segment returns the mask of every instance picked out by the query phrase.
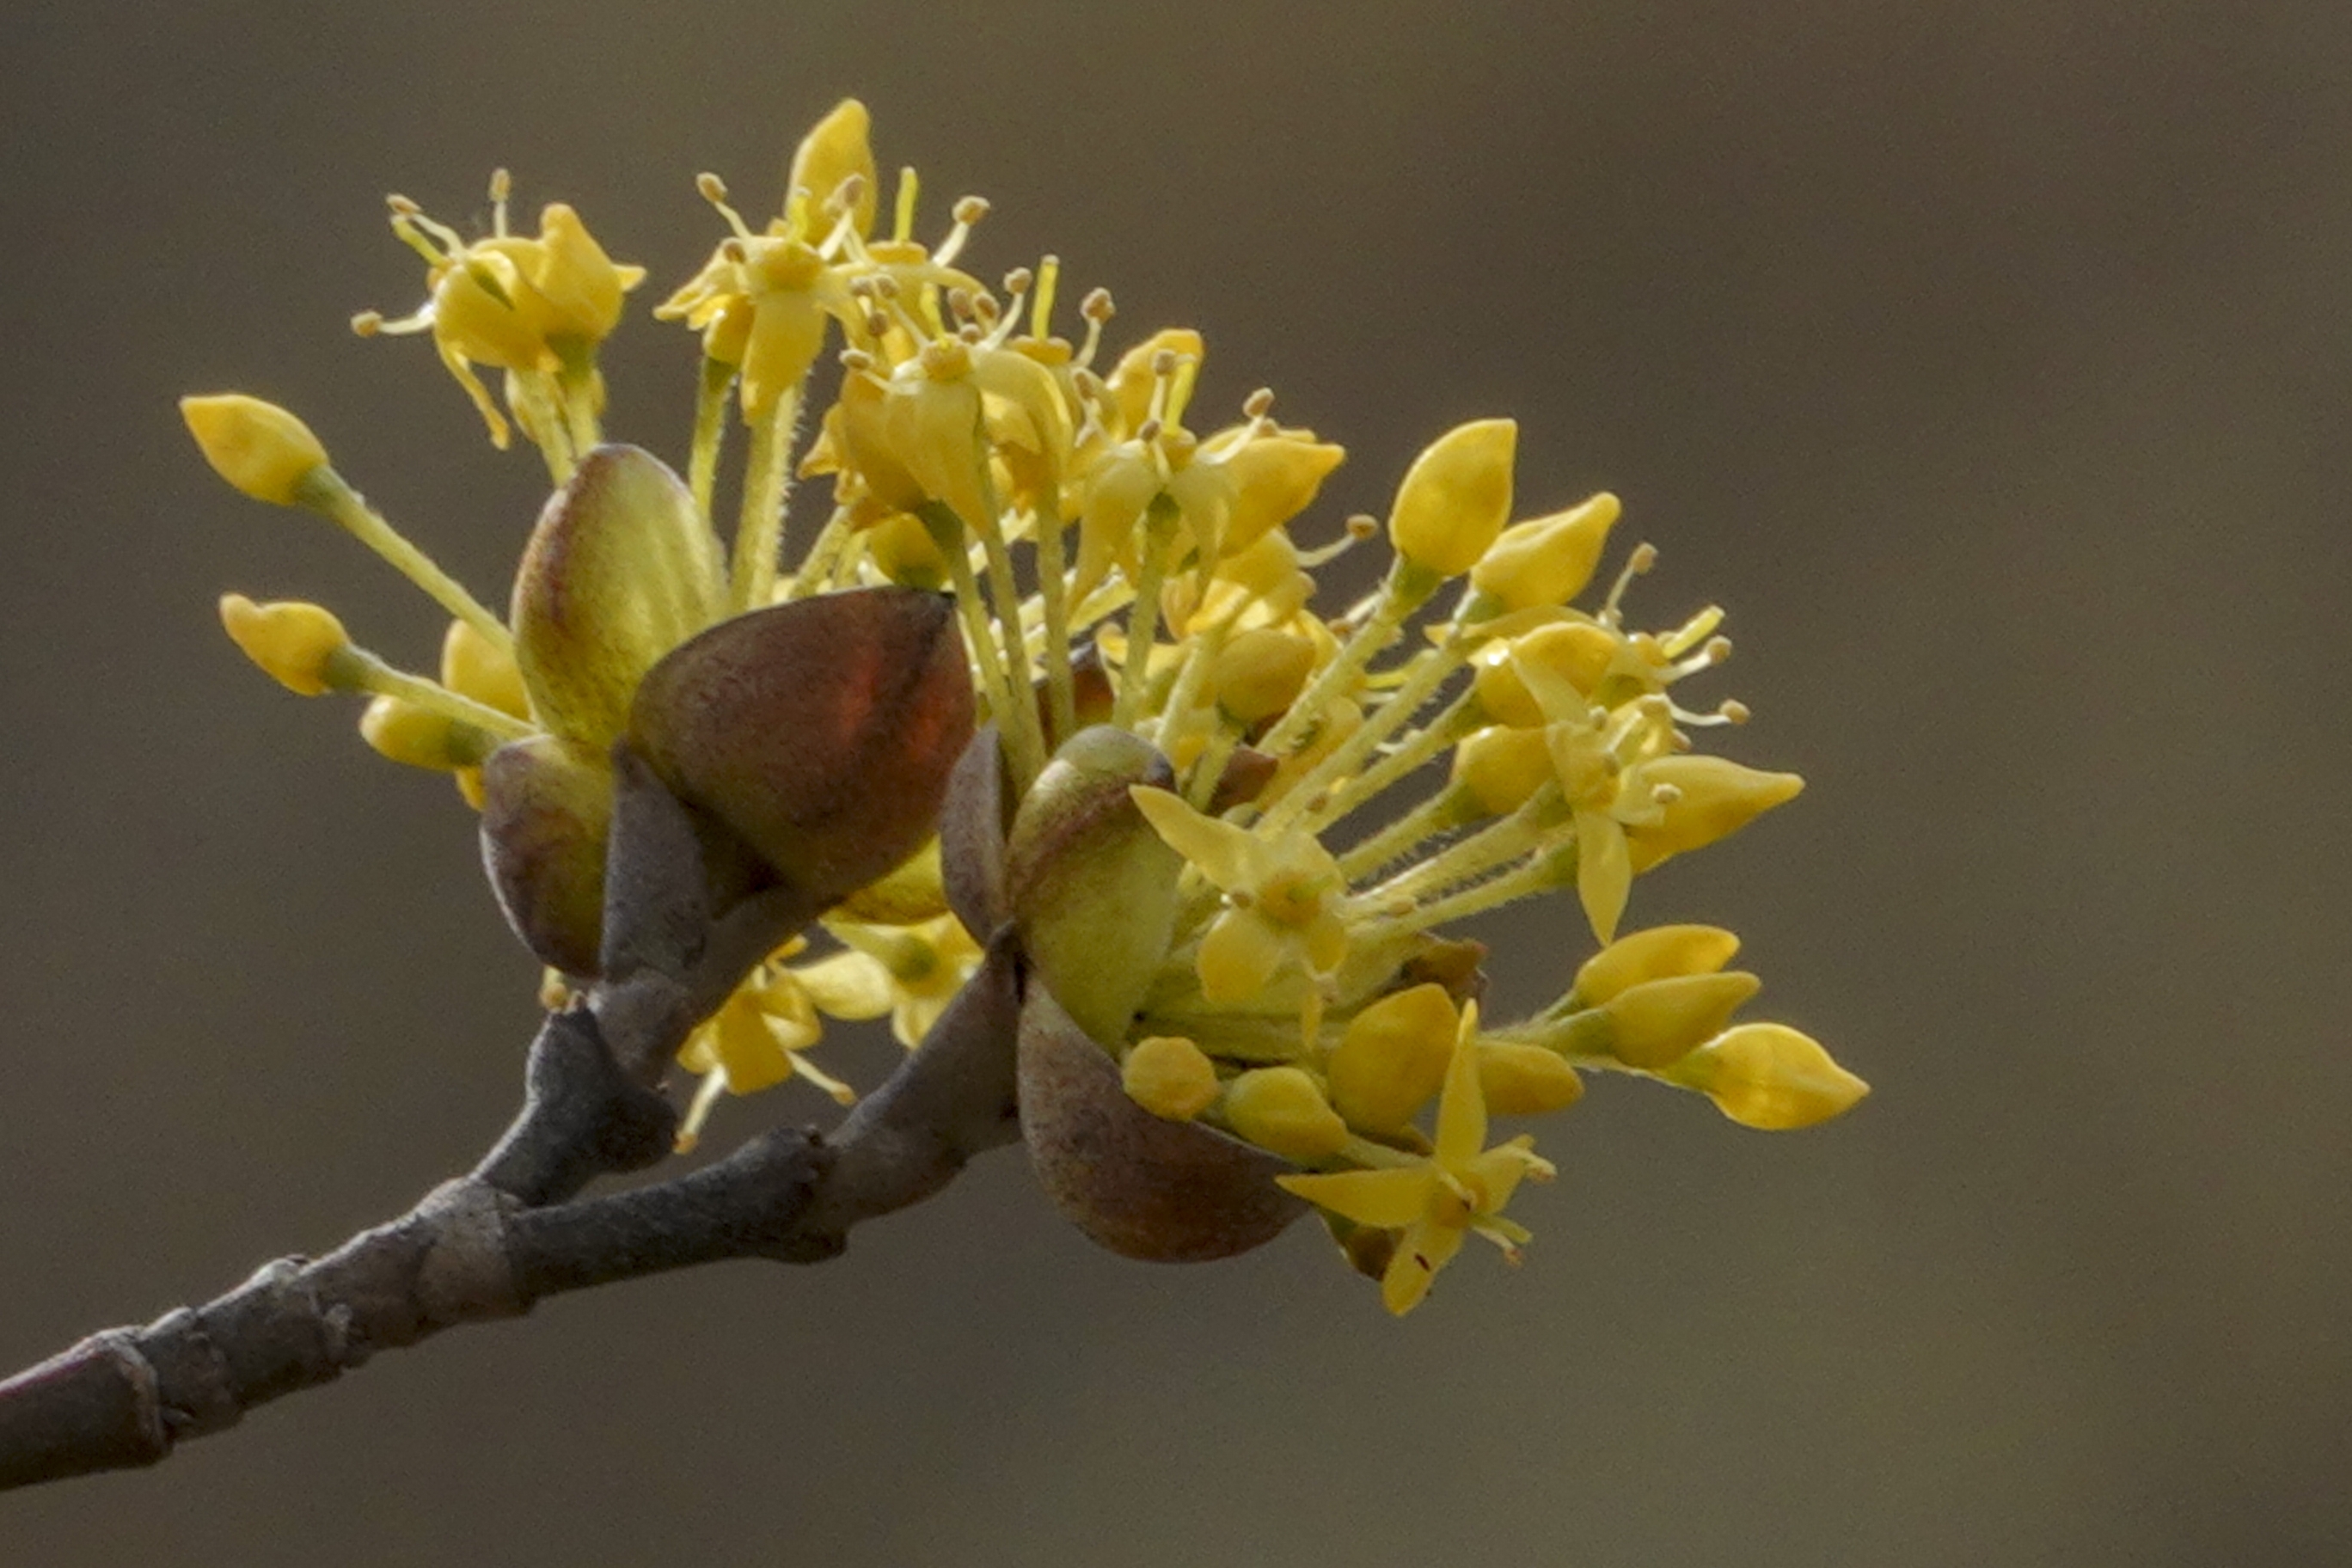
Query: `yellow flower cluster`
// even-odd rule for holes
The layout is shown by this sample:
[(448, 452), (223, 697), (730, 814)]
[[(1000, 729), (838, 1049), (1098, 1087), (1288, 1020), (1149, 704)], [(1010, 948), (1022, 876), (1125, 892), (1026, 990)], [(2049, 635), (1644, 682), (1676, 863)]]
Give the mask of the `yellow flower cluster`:
[[(1552, 1173), (1524, 1134), (1487, 1148), (1487, 1116), (1552, 1113), (1579, 1100), (1586, 1070), (1626, 1072), (1699, 1091), (1747, 1126), (1800, 1128), (1843, 1111), (1866, 1088), (1792, 1028), (1731, 1020), (1759, 983), (1727, 968), (1738, 939), (1709, 926), (1619, 931), (1636, 876), (1792, 798), (1802, 781), (1693, 750), (1692, 733), (1746, 719), (1739, 703), (1693, 710), (1677, 688), (1728, 657), (1714, 607), (1663, 631), (1636, 629), (1625, 601), (1657, 553), (1642, 544), (1585, 609), (1622, 508), (1607, 493), (1516, 521), (1514, 423), (1479, 419), (1441, 436), (1411, 465), (1387, 510), (1391, 563), (1370, 594), (1337, 612), (1315, 605), (1318, 568), (1384, 531), (1373, 517), (1345, 518), (1314, 548), (1292, 537), (1344, 452), (1276, 419), (1265, 390), (1205, 434), (1191, 425), (1204, 346), (1197, 331), (1164, 328), (1110, 355), (1111, 296), (1087, 294), (1074, 341), (1055, 331), (1061, 267), (1052, 256), (987, 284), (961, 264), (986, 203), (964, 197), (936, 246), (919, 241), (917, 178), (898, 174), (887, 230), (865, 109), (846, 101), (802, 142), (775, 216), (754, 227), (711, 174), (698, 184), (726, 227), (709, 261), (654, 312), (700, 335), (699, 389), (683, 478), (643, 452), (601, 446), (598, 351), (642, 270), (614, 264), (569, 206), (548, 206), (536, 238), (508, 234), (503, 172), (491, 236), (469, 242), (394, 197), (392, 226), (426, 259), (427, 304), (397, 323), (362, 315), (362, 331), (427, 331), (501, 447), (511, 417), (561, 487), (500, 618), (449, 581), (336, 476), (318, 438), (287, 412), (236, 395), (187, 400), (188, 426), (218, 471), (250, 496), (321, 512), (405, 571), (453, 616), (436, 680), (392, 668), (317, 606), (223, 602), (236, 643), (289, 689), (370, 693), (364, 734), (388, 756), (452, 772), (478, 805), (484, 766), (529, 769), (534, 801), (601, 835), (611, 748), (637, 683), (664, 654), (718, 622), (772, 604), (887, 583), (950, 592), (1013, 801), (1044, 798), (1105, 725), (1159, 769), (1120, 783), (1146, 895), (1098, 930), (1045, 902), (1018, 911), (1036, 970), (1113, 1059), (1137, 1104), (1271, 1152), (1400, 1313), (1474, 1231), (1515, 1255), (1528, 1234), (1501, 1212), (1521, 1181)], [(690, 1131), (716, 1100), (800, 1077), (845, 1100), (853, 1092), (808, 1060), (824, 1020), (887, 1016), (911, 1047), (979, 962), (979, 946), (948, 909), (936, 848), (829, 913), (834, 954), (776, 953), (691, 1040), (681, 1059), (703, 1077)], [(1573, 889), (1600, 949), (1551, 1008), (1500, 1026), (1479, 1017), (1479, 946), (1439, 929), (1518, 899)], [(789, 570), (782, 549), (793, 479), (821, 476), (833, 492)], [(713, 528), (726, 434), (746, 429), (731, 551)], [(593, 901), (593, 886), (500, 895)], [(473, 367), (504, 372), (504, 415)], [(816, 371), (831, 348), (841, 370), (828, 401)], [(555, 954), (551, 984), (587, 968)]]

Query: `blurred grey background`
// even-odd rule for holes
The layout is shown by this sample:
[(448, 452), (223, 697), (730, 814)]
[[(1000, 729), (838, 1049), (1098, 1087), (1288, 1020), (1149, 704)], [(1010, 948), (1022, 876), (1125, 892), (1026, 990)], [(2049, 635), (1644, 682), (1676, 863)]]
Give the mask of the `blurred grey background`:
[[(1521, 1205), (1540, 1239), (1517, 1276), (1472, 1255), (1402, 1324), (1304, 1230), (1238, 1263), (1164, 1272), (1100, 1255), (1049, 1212), (1010, 1152), (816, 1270), (735, 1266), (558, 1300), (522, 1322), (457, 1332), (192, 1447), (163, 1467), (0, 1500), (0, 1559), (11, 1563), (1904, 1564), (2337, 1564), (2352, 1562), (2346, 731), (2352, 364), (2352, 11), (2328, 4), (1077, 5), (46, 4), (0, 14), (6, 376), (0, 378), (0, 1363), (221, 1290), (279, 1251), (326, 1248), (472, 1160), (513, 1102), (534, 979), (478, 881), (470, 819), (445, 782), (379, 763), (336, 705), (291, 699), (244, 665), (214, 620), (222, 589), (326, 599), (373, 645), (426, 660), (439, 617), (323, 525), (243, 502), (202, 468), (171, 406), (184, 389), (246, 388), (300, 409), (352, 477), (465, 579), (499, 594), (541, 490), (531, 456), (496, 457), (425, 343), (354, 341), (349, 312), (413, 305), (420, 269), (381, 226), (387, 189), (470, 221), (492, 165), (513, 167), (524, 212), (562, 195), (665, 291), (718, 237), (689, 181), (711, 168), (764, 208), (803, 127), (845, 91), (872, 103), (882, 159), (996, 202), (974, 253), (990, 271), (1058, 250), (1074, 288), (1114, 286), (1129, 328), (1188, 320), (1208, 332), (1211, 405), (1271, 383), (1285, 412), (1350, 447), (1328, 510), (1377, 509), (1421, 442), (1463, 416), (1515, 414), (1528, 510), (1611, 486), (1665, 557), (1639, 602), (1659, 620), (1720, 598), (1741, 652), (1717, 684), (1757, 709), (1738, 753), (1809, 774), (1808, 796), (1738, 841), (1643, 882), (1634, 914), (1729, 922), (1769, 982), (1762, 1010), (1819, 1033), (1876, 1091), (1847, 1121), (1802, 1135), (1750, 1134), (1666, 1090), (1605, 1083), (1546, 1136), (1564, 1179)], [(617, 434), (679, 452), (692, 374), (685, 335), (638, 317), (609, 352)], [(1585, 950), (1569, 909), (1494, 926), (1503, 998), (1535, 1002)], [(821, 1107), (775, 1099), (725, 1112), (721, 1136)], [(866, 1042), (827, 1059), (870, 1084), (896, 1048)]]

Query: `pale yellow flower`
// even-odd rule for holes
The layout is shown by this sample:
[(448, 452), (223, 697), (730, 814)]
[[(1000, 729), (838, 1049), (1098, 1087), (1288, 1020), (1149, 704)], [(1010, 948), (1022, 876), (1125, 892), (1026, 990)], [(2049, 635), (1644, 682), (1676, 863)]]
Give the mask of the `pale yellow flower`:
[(1496, 1243), (1513, 1258), (1530, 1235), (1501, 1213), (1523, 1179), (1548, 1180), (1556, 1168), (1532, 1152), (1533, 1138), (1523, 1135), (1490, 1149), (1485, 1146), (1487, 1121), (1475, 1041), (1475, 1005), (1465, 1009), (1441, 1098), (1433, 1153), (1395, 1167), (1276, 1178), (1286, 1190), (1358, 1225), (1402, 1232), (1381, 1280), (1382, 1302), (1399, 1316), (1420, 1304), (1434, 1278), (1474, 1231)]
[(1329, 975), (1346, 958), (1349, 938), (1343, 912), (1347, 883), (1334, 858), (1311, 834), (1292, 828), (1268, 837), (1204, 815), (1169, 792), (1137, 785), (1129, 794), (1159, 836), (1226, 895), (1226, 904), (1202, 936), (1196, 963), (1202, 994), (1211, 1004), (1239, 1002), (1255, 994), (1288, 963), (1318, 978)]

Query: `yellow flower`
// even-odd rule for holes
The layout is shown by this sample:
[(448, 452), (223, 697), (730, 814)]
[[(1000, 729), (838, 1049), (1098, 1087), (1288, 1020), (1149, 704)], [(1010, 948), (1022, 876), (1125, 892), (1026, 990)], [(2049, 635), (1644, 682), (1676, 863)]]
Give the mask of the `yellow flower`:
[(1485, 1147), (1487, 1120), (1475, 1040), (1475, 1005), (1465, 1008), (1438, 1109), (1433, 1152), (1397, 1167), (1276, 1178), (1285, 1189), (1358, 1225), (1402, 1232), (1381, 1279), (1382, 1302), (1396, 1315), (1409, 1311), (1423, 1299), (1432, 1281), (1473, 1231), (1493, 1241), (1513, 1258), (1530, 1237), (1501, 1213), (1522, 1179), (1548, 1180), (1557, 1173), (1553, 1165), (1532, 1153), (1533, 1138), (1523, 1135), (1490, 1149)]
[[(443, 363), (482, 416), (495, 446), (507, 446), (509, 427), (472, 366), (484, 363), (515, 374), (566, 377), (577, 386), (588, 415), (602, 409), (603, 389), (593, 363), (595, 347), (619, 322), (623, 295), (644, 280), (644, 268), (614, 264), (570, 205), (558, 203), (544, 208), (536, 238), (507, 232), (507, 180), (502, 170), (492, 179), (493, 234), (470, 244), (403, 197), (393, 197), (393, 229), (427, 261), (427, 300), (408, 317), (391, 321), (367, 311), (353, 321), (362, 334), (430, 332)], [(535, 416), (520, 404), (515, 409), (535, 438), (545, 438)]]
[(846, 1021), (890, 1016), (896, 1038), (909, 1049), (919, 1044), (981, 960), (981, 948), (951, 912), (913, 925), (900, 926), (830, 920), (826, 926), (846, 949), (791, 971), (818, 1011)]
[(1255, 994), (1287, 963), (1296, 963), (1318, 979), (1329, 975), (1347, 957), (1349, 935), (1342, 914), (1347, 883), (1335, 860), (1311, 834), (1294, 829), (1266, 837), (1204, 815), (1167, 791), (1135, 785), (1130, 796), (1160, 837), (1226, 894), (1226, 905), (1202, 934), (1195, 964), (1203, 996), (1213, 1004), (1242, 1001)]

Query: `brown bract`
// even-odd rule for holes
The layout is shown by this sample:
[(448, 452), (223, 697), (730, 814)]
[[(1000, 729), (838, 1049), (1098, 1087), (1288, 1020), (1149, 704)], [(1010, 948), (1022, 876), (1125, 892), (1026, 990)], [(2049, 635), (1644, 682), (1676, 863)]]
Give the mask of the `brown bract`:
[(964, 650), (949, 598), (914, 589), (875, 588), (820, 595), (751, 612), (723, 622), (677, 647), (646, 674), (632, 706), (627, 741), (677, 797), (726, 825), (793, 885), (823, 902), (834, 901), (892, 869), (934, 831), (951, 768), (973, 731), (973, 699)]
[(1238, 1255), (1270, 1241), (1308, 1207), (1275, 1184), (1274, 1177), (1292, 1171), (1287, 1163), (1197, 1123), (1165, 1121), (1139, 1106), (1125, 1091), (1118, 1069), (1105, 1048), (1079, 1029), (1045, 985), (1032, 984), (1023, 1011), (1019, 1037), (1019, 1100), (1023, 1133), (1037, 1179), (1062, 1213), (1096, 1242), (1124, 1256), (1148, 1261), (1201, 1262)]

